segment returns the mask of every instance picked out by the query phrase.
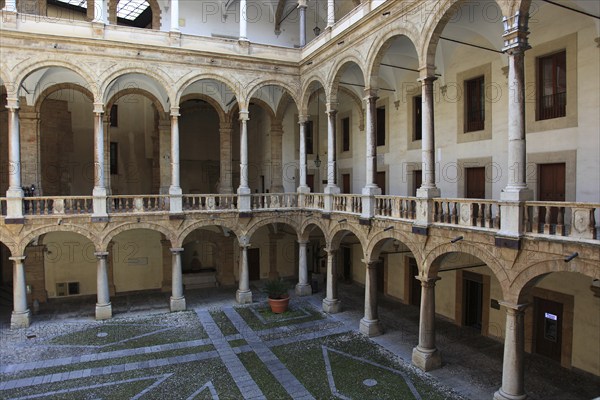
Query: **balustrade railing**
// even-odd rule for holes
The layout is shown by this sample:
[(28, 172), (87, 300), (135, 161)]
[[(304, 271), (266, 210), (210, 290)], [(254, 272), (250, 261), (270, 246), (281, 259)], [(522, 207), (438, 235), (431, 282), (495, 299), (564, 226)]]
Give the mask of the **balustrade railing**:
[(116, 195), (114, 196), (108, 196), (107, 201), (108, 213), (131, 213), (154, 212), (162, 212), (169, 211), (169, 195)]
[(383, 196), (375, 196), (376, 203), (375, 214), (376, 217), (388, 217), (412, 220), (416, 219), (416, 207), (417, 197)]
[(338, 212), (342, 212), (358, 214), (362, 213), (362, 196), (354, 194), (341, 194), (333, 196), (333, 210)]
[(237, 195), (233, 194), (211, 194), (205, 195), (196, 194), (192, 195), (183, 195), (183, 211), (216, 211), (233, 210), (237, 209)]
[(265, 193), (261, 194), (255, 194), (251, 195), (251, 210), (272, 209), (284, 209), (294, 208), (298, 207), (298, 194), (294, 193)]
[(600, 204), (588, 203), (558, 202), (546, 202), (533, 201), (525, 203), (525, 209), (523, 215), (523, 220), (525, 231), (538, 234), (579, 238), (594, 239), (598, 238), (598, 229), (597, 222), (600, 222)]
[(315, 193), (308, 193), (303, 195), (304, 197), (304, 208), (310, 209), (314, 209), (323, 210), (325, 206), (324, 196), (323, 194)]
[(90, 196), (81, 197), (75, 196), (69, 196), (67, 197), (27, 197), (23, 198), (23, 215), (28, 216), (54, 215), (83, 214), (91, 214), (93, 211), (93, 198)]
[(498, 201), (478, 199), (450, 199), (438, 198), (434, 200), (434, 222), (465, 226), (493, 229), (500, 229), (501, 207)]

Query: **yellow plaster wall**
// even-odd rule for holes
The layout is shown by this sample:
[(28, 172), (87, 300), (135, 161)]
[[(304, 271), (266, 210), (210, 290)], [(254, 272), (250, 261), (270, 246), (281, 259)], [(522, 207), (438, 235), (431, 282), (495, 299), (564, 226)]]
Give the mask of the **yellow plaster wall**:
[(136, 229), (124, 232), (115, 237), (113, 249), (113, 273), (116, 292), (125, 292), (152, 289), (160, 289), (162, 280), (162, 260), (161, 233), (149, 230)]

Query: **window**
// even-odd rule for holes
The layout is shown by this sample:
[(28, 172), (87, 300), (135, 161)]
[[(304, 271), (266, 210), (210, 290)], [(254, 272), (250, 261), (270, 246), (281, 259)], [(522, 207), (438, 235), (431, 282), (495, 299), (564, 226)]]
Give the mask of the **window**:
[(110, 142), (110, 175), (114, 175), (118, 174), (118, 143), (116, 142)]
[(413, 99), (413, 141), (422, 140), (422, 96), (415, 96)]
[(376, 139), (376, 146), (385, 146), (386, 132), (385, 130), (386, 126), (386, 112), (385, 107), (378, 107), (376, 116), (377, 120), (376, 121), (377, 126)]
[(484, 76), (481, 76), (465, 81), (465, 92), (466, 96), (465, 99), (466, 103), (465, 108), (465, 122), (464, 131), (465, 133), (483, 130), (485, 126), (485, 97)]
[(306, 144), (305, 142), (306, 148), (306, 154), (313, 154), (314, 140), (314, 136), (313, 121), (307, 121), (306, 124), (306, 130), (305, 134)]
[(343, 152), (351, 150), (350, 149), (350, 119), (351, 118), (347, 117), (341, 120), (342, 134), (342, 150)]
[(540, 57), (537, 60), (538, 71), (537, 88), (537, 120), (542, 120), (563, 117), (566, 115), (566, 96), (567, 92), (566, 83), (566, 51), (564, 50), (548, 56)]
[(118, 127), (118, 106), (115, 104), (113, 104), (110, 111), (110, 127)]

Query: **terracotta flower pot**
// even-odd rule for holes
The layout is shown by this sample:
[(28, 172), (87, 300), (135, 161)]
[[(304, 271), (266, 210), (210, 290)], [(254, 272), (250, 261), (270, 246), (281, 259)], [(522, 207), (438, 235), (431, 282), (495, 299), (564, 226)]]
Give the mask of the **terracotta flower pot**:
[(289, 300), (289, 295), (283, 298), (277, 299), (268, 298), (268, 302), (270, 306), (273, 313), (281, 313), (285, 312), (288, 308)]

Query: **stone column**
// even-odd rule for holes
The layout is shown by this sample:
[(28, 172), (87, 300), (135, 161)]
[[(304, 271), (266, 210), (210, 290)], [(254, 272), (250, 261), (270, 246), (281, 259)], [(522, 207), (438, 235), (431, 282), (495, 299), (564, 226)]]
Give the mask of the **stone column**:
[(425, 70), (420, 72), (425, 75), (420, 79), (422, 86), (422, 96), (423, 100), (422, 109), (422, 169), (423, 173), (422, 180), (422, 186), (417, 191), (417, 196), (429, 198), (439, 197), (441, 191), (436, 187), (435, 164), (435, 144), (434, 121), (434, 97), (433, 88), (434, 82), (437, 78), (431, 73)]
[(304, 115), (299, 115), (299, 128), (300, 132), (299, 145), (299, 185), (297, 189), (298, 193), (309, 193), (310, 189), (307, 184), (307, 166), (306, 143), (306, 126), (308, 121), (308, 117)]
[(105, 113), (103, 116), (104, 147), (104, 179), (106, 191), (109, 197), (112, 193), (112, 185), (110, 169), (110, 116)]
[(239, 40), (242, 41), (248, 41), (247, 36), (247, 17), (246, 13), (247, 9), (247, 4), (246, 0), (240, 0), (240, 27)]
[(377, 185), (375, 179), (377, 169), (376, 148), (376, 140), (377, 124), (376, 111), (377, 91), (370, 89), (365, 90), (366, 114), (366, 182), (365, 186), (362, 190), (362, 210), (361, 217), (366, 219), (371, 218), (375, 215), (375, 208), (376, 204), (374, 196), (381, 194), (381, 190)]
[(307, 0), (298, 0), (299, 22), (299, 43), (300, 47), (304, 47), (306, 44), (306, 18)]
[(335, 22), (335, 4), (334, 0), (328, 0), (327, 3), (327, 28), (331, 29)]
[(97, 301), (95, 313), (96, 315), (96, 320), (103, 320), (112, 318), (112, 306), (110, 300), (107, 267), (107, 262), (108, 252), (96, 252), (95, 254), (97, 258)]
[(425, 278), (417, 276), (416, 278), (420, 280), (422, 285), (420, 312), (419, 331), (419, 345), (413, 349), (412, 360), (413, 364), (422, 370), (427, 371), (441, 367), (441, 356), (435, 345), (435, 282), (441, 278)]
[(298, 240), (299, 248), (299, 281), (296, 286), (295, 291), (298, 296), (306, 296), (312, 294), (312, 290), (311, 286), (308, 282), (307, 254), (307, 246), (309, 242), (305, 240)]
[(169, 189), (171, 182), (171, 166), (170, 162), (171, 158), (171, 124), (167, 113), (162, 113), (158, 123), (159, 139), (159, 159), (160, 177), (160, 194), (169, 194)]
[(228, 122), (221, 121), (219, 130), (220, 134), (220, 178), (219, 193), (224, 194), (233, 194), (232, 179), (232, 134), (233, 130), (232, 125)]
[(533, 192), (527, 187), (526, 176), (525, 96), (525, 80), (524, 65), (525, 51), (529, 49), (528, 38), (528, 15), (517, 14), (510, 18), (504, 18), (504, 46), (503, 50), (508, 56), (508, 85), (509, 89), (508, 120), (508, 182), (506, 187), (501, 193), (501, 200), (508, 203), (502, 205), (501, 224), (502, 228), (498, 235), (516, 238), (520, 236), (524, 229), (522, 222), (523, 208), (519, 202), (533, 200)]
[(239, 304), (243, 304), (252, 303), (252, 293), (249, 286), (249, 274), (247, 254), (247, 250), (250, 245), (247, 241), (247, 239), (240, 239), (240, 249), (239, 272), (239, 288), (236, 293), (236, 299)]
[(109, 23), (108, 12), (108, 0), (94, 0), (94, 18), (93, 22), (101, 23), (106, 25)]
[(337, 297), (337, 264), (336, 259), (337, 250), (325, 249), (327, 253), (327, 280), (326, 297), (322, 303), (323, 307), (323, 311), (329, 313), (336, 313), (341, 310), (341, 306), (340, 302)]
[(525, 343), (524, 324), (524, 315), (527, 304), (517, 305), (504, 302), (499, 303), (506, 307), (507, 316), (506, 323), (503, 366), (502, 386), (494, 395), (494, 400), (521, 400), (527, 397), (524, 390), (524, 347)]
[(178, 32), (180, 31), (179, 26), (179, 0), (170, 0), (171, 12), (170, 19), (171, 17), (171, 29), (169, 29), (173, 32)]
[(240, 131), (240, 185), (238, 189), (238, 207), (240, 212), (249, 212), (251, 209), (251, 196), (250, 198), (251, 191), (248, 182), (249, 177), (248, 174), (248, 140), (247, 123), (249, 119), (249, 111), (240, 111), (239, 114), (240, 124), (241, 122)]
[(271, 193), (284, 193), (282, 170), (282, 142), (283, 128), (280, 122), (272, 122), (271, 127), (271, 172), (270, 170), (271, 178), (271, 183), (270, 185)]
[(181, 253), (185, 250), (182, 248), (171, 248), (170, 250), (172, 254), (172, 295), (170, 299), (170, 308), (172, 312), (177, 311), (182, 311), (186, 309), (186, 301), (183, 292), (183, 280), (182, 276)]
[(180, 186), (180, 150), (179, 135), (178, 118), (180, 115), (178, 107), (172, 107), (171, 110), (171, 185), (169, 189), (170, 201), (170, 213), (182, 213), (182, 190)]
[(365, 313), (360, 322), (360, 332), (370, 337), (379, 336), (382, 332), (378, 317), (377, 292), (377, 261), (368, 261), (366, 264), (365, 295)]
[(337, 110), (335, 109), (333, 104), (328, 104), (326, 112), (328, 116), (328, 155), (327, 178), (327, 185), (325, 189), (326, 193), (340, 193), (339, 188), (336, 184), (336, 120)]
[(104, 163), (105, 159), (105, 149), (103, 116), (104, 112), (104, 103), (94, 103), (94, 176), (93, 201), (93, 217), (98, 218), (107, 218), (107, 190), (105, 184), (105, 167)]
[(23, 218), (23, 191), (21, 185), (21, 169), (20, 146), (19, 104), (18, 99), (12, 98), (7, 98), (8, 120), (8, 142), (9, 172), (8, 170), (9, 186), (6, 193), (7, 201), (7, 213), (6, 218), (18, 220)]
[(13, 262), (13, 311), (11, 317), (11, 328), (13, 329), (30, 327), (31, 314), (27, 304), (27, 299), (26, 282), (24, 264), (25, 256), (19, 256), (17, 257), (9, 257)]

